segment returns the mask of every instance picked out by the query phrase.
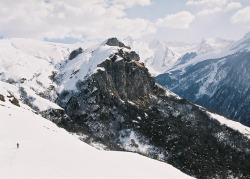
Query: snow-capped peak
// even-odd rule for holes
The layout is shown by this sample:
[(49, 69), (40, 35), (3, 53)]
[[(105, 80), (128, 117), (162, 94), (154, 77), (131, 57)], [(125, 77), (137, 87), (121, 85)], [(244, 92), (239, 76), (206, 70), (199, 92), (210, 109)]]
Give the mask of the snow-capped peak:
[(176, 61), (180, 56), (170, 49), (168, 47), (165, 43), (159, 40), (153, 40), (153, 41), (149, 43), (149, 50), (152, 51), (152, 56), (149, 57), (142, 62), (144, 62), (146, 66), (153, 75), (157, 75), (166, 71), (166, 69), (172, 67), (170, 66), (176, 62)]
[(121, 41), (127, 46), (131, 47), (134, 41), (132, 37), (130, 36), (128, 36)]
[(163, 48), (167, 48), (166, 44), (163, 42), (159, 40), (156, 39), (154, 40), (149, 43), (149, 46), (151, 49), (156, 48), (160, 48), (158, 47)]
[(200, 44), (197, 49), (197, 53), (199, 54), (203, 54), (215, 50), (224, 48), (233, 42), (230, 40), (228, 40), (220, 38), (206, 38), (208, 39), (203, 38)]

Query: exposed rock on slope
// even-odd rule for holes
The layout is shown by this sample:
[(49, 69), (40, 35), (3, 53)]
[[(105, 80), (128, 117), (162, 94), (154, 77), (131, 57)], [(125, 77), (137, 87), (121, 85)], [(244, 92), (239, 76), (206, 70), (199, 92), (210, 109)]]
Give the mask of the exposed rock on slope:
[(96, 141), (106, 145), (107, 149), (134, 151), (159, 160), (166, 161), (186, 173), (201, 178), (209, 178), (214, 177), (225, 178), (230, 176), (242, 178), (246, 178), (250, 177), (249, 167), (250, 147), (249, 139), (242, 134), (224, 125), (209, 115), (206, 110), (191, 103), (186, 100), (179, 97), (158, 85), (143, 64), (138, 62), (138, 55), (130, 51), (119, 48), (106, 59), (98, 64), (97, 70), (90, 75), (80, 79), (76, 84), (77, 89), (71, 90), (63, 90), (59, 95), (57, 103), (66, 110), (66, 114), (72, 119), (65, 119), (58, 123), (61, 126), (72, 132), (89, 136), (88, 141), (83, 138), (82, 140), (89, 142)]
[(72, 51), (69, 56), (69, 60), (72, 60), (73, 59), (83, 52), (83, 49), (81, 47), (77, 49)]

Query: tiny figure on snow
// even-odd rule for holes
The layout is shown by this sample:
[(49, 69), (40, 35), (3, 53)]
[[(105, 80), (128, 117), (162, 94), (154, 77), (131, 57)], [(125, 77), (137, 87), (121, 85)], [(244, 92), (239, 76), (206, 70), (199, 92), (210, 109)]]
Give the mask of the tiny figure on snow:
[(19, 143), (17, 143), (17, 148), (19, 148)]

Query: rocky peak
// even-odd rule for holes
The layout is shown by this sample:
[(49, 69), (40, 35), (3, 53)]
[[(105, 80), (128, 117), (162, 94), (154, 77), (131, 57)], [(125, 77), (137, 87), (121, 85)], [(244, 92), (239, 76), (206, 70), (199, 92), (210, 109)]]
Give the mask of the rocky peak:
[(112, 46), (123, 47), (128, 49), (132, 49), (129, 47), (124, 45), (124, 43), (123, 43), (116, 38), (109, 38), (106, 43), (106, 45)]
[[(145, 105), (149, 102), (151, 94), (157, 94), (161, 91), (159, 87), (155, 84), (155, 78), (150, 75), (147, 68), (141, 63), (139, 63), (137, 58), (134, 60), (133, 56), (138, 57), (138, 55), (134, 52), (129, 52), (131, 53), (126, 52), (121, 55), (122, 59), (115, 61), (112, 59), (116, 56), (110, 58), (112, 60), (106, 60), (97, 66), (106, 69), (94, 75), (96, 79), (100, 82), (98, 88), (102, 90), (102, 93), (109, 94), (108, 90), (110, 89), (114, 92), (111, 94), (115, 96), (123, 101), (132, 101), (136, 103)], [(118, 54), (121, 54), (121, 49)], [(106, 89), (102, 87), (105, 85)], [(162, 92), (164, 92), (163, 88)]]
[(130, 36), (127, 37), (122, 40), (125, 45), (131, 47), (132, 47), (133, 43), (134, 42), (132, 37)]
[[(250, 154), (248, 150), (250, 147), (249, 140), (242, 134), (226, 126), (223, 126), (204, 109), (191, 103), (164, 89), (158, 85), (143, 64), (138, 62), (138, 55), (134, 52), (122, 48), (120, 49), (98, 65), (96, 72), (78, 81), (76, 87), (77, 91), (63, 91), (59, 96), (57, 100), (58, 104), (65, 109), (66, 113), (70, 118), (64, 119), (57, 124), (70, 131), (86, 137), (81, 139), (88, 143), (99, 143), (105, 146), (109, 150), (119, 150), (134, 151), (152, 158), (161, 160), (171, 164), (186, 173), (199, 178), (210, 178), (230, 176), (239, 177), (244, 176), (245, 178), (250, 177), (250, 173), (248, 169), (250, 166), (249, 160)], [(223, 133), (223, 139), (219, 138)], [(220, 164), (226, 162), (225, 166)]]

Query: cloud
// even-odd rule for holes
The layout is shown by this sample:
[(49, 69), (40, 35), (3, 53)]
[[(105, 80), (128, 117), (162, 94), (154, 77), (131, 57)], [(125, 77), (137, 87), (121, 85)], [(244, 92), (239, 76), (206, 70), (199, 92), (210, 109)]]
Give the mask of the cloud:
[(198, 15), (207, 15), (217, 13), (222, 11), (222, 9), (218, 7), (214, 7), (216, 8), (206, 9), (205, 9), (199, 12)]
[(226, 9), (227, 11), (235, 9), (238, 9), (242, 7), (241, 3), (237, 2), (230, 2), (232, 3), (228, 3), (226, 7)]
[(198, 15), (207, 15), (214, 14), (220, 12), (225, 12), (242, 7), (241, 3), (237, 2), (233, 2), (227, 3), (227, 1), (225, 0), (203, 0), (197, 1), (191, 0), (187, 2), (187, 5), (203, 5), (204, 7), (204, 9), (199, 12), (198, 11)]
[(152, 4), (151, 3), (150, 0), (113, 0), (114, 5), (115, 4), (119, 4), (123, 5), (127, 7), (132, 7), (136, 5), (144, 6), (148, 6)]
[(185, 4), (188, 5), (196, 5), (207, 6), (211, 7), (218, 6), (224, 6), (227, 2), (227, 0), (190, 0)]
[(167, 14), (165, 18), (161, 18), (157, 19), (156, 26), (161, 27), (165, 27), (175, 29), (188, 29), (191, 23), (195, 18), (196, 17), (189, 12), (185, 11), (182, 11), (175, 14), (168, 15)]
[(250, 23), (250, 6), (248, 6), (244, 8), (240, 10), (239, 10), (233, 15), (231, 19), (233, 23), (240, 23), (238, 22), (246, 23)]
[(92, 39), (103, 39), (112, 36), (117, 36), (119, 39), (129, 35), (134, 38), (138, 38), (144, 35), (156, 32), (156, 30), (153, 23), (148, 20), (140, 18), (132, 19), (126, 17), (125, 8), (131, 7), (135, 5), (139, 5), (143, 6), (150, 5), (150, 0), (136, 0), (132, 1), (116, 0), (111, 1), (109, 0), (61, 0), (48, 0), (44, 1), (40, 0), (24, 0), (20, 1), (12, 0), (7, 1), (0, 1), (0, 5), (1, 9), (0, 14), (0, 35), (7, 37), (18, 37), (42, 39), (52, 39), (75, 38), (79, 39), (83, 38)]

